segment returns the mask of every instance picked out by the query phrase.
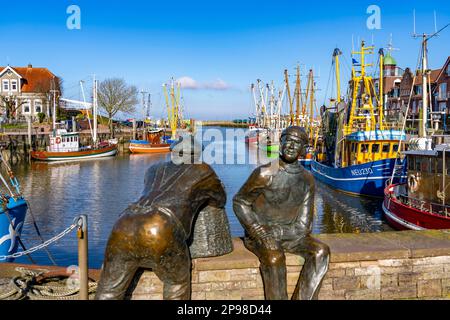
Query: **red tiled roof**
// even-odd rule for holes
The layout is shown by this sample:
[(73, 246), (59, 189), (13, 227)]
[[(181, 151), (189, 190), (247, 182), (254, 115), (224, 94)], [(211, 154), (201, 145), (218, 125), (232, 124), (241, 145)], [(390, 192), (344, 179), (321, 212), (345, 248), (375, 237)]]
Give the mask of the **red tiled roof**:
[[(435, 83), (437, 80), (442, 70), (443, 69), (438, 69), (436, 70), (431, 70), (430, 79), (431, 79), (431, 83)], [(420, 85), (423, 83), (422, 78), (422, 73), (420, 72), (418, 72), (416, 79), (416, 85)]]
[[(45, 92), (51, 90), (52, 81), (56, 76), (46, 68), (22, 67), (10, 67), (15, 71), (22, 77), (22, 83), (21, 92)], [(5, 68), (7, 67), (0, 67), (0, 74)]]

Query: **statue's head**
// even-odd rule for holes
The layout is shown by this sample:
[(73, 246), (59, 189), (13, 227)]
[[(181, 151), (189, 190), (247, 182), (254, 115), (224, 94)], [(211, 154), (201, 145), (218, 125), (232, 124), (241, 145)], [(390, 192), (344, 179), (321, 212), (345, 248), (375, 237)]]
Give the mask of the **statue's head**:
[(299, 157), (304, 157), (306, 154), (306, 149), (308, 145), (308, 136), (304, 128), (296, 126), (292, 126), (287, 128), (283, 131), (281, 135), (280, 156), (283, 160), (289, 163), (292, 163), (298, 160)]
[(170, 146), (171, 155), (171, 159), (174, 164), (193, 164), (198, 162), (201, 156), (203, 150), (203, 146), (195, 139), (193, 135), (189, 135), (187, 136), (181, 137)]

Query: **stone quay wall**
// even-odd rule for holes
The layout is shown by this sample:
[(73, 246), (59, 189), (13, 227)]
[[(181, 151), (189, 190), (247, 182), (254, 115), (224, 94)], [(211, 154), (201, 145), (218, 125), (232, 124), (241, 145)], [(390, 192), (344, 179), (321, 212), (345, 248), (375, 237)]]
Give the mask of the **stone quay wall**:
[[(317, 238), (330, 246), (331, 256), (329, 270), (322, 284), (318, 300), (374, 300), (413, 299), (450, 299), (450, 231), (419, 231), (391, 232), (367, 234), (341, 234), (317, 235)], [(192, 268), (192, 300), (259, 300), (264, 299), (263, 283), (260, 275), (258, 258), (245, 248), (241, 239), (234, 239), (234, 249), (232, 253), (219, 257), (194, 260)], [(145, 271), (139, 280), (130, 299), (162, 299), (162, 282), (150, 271)], [(292, 294), (304, 261), (298, 256), (287, 254), (287, 271), (288, 293)]]

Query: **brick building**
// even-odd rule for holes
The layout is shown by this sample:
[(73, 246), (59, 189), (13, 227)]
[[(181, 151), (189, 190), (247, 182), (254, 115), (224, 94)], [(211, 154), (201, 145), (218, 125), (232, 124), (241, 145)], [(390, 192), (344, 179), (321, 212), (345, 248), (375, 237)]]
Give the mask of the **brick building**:
[[(416, 76), (414, 81), (414, 74), (409, 67), (403, 70), (397, 66), (395, 61), (389, 53), (386, 57), (384, 82), (385, 108), (386, 118), (395, 120), (402, 119), (407, 107), (411, 94), (411, 101), (407, 117), (406, 128), (413, 132), (417, 132), (420, 122), (422, 104), (423, 104), (422, 84), (423, 84), (421, 71), (417, 72)], [(449, 114), (450, 104), (449, 100), (450, 96), (450, 56), (441, 69), (429, 70), (429, 75), (431, 91), (431, 100), (432, 110), (431, 117), (437, 124), (440, 131), (442, 130), (446, 132), (450, 132), (450, 119)], [(414, 82), (414, 89), (412, 87)]]

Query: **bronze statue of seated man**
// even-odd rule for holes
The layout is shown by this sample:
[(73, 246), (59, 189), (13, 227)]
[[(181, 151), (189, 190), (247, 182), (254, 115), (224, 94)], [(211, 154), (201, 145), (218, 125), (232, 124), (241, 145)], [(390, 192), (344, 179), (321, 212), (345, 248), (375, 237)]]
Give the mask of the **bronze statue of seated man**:
[(293, 126), (284, 130), (281, 136), (280, 154), (279, 159), (255, 169), (233, 200), (233, 207), (236, 215), (246, 231), (245, 246), (259, 257), (266, 299), (287, 299), (287, 282), (285, 258), (285, 252), (293, 253), (304, 257), (305, 261), (292, 298), (302, 300), (317, 299), (318, 294), (322, 280), (328, 270), (329, 256), (329, 247), (315, 239), (311, 237), (314, 208), (314, 181), (312, 175), (301, 166), (298, 161), (299, 157), (305, 156), (308, 139), (306, 132), (303, 128)]
[(124, 211), (114, 226), (107, 244), (102, 273), (95, 299), (124, 299), (136, 273), (140, 268), (151, 269), (164, 282), (163, 299), (190, 299), (191, 289), (191, 254), (188, 243), (192, 236), (192, 230), (199, 213), (204, 212), (209, 216), (220, 215), (219, 220), (227, 223), (219, 229), (227, 231), (225, 246), (223, 254), (232, 251), (232, 244), (224, 209), (226, 195), (223, 185), (211, 167), (204, 163), (193, 164), (199, 159), (202, 147), (195, 143), (193, 137), (188, 137), (171, 146), (172, 150), (172, 161), (156, 164), (150, 167), (145, 175), (145, 186), (142, 197)]

